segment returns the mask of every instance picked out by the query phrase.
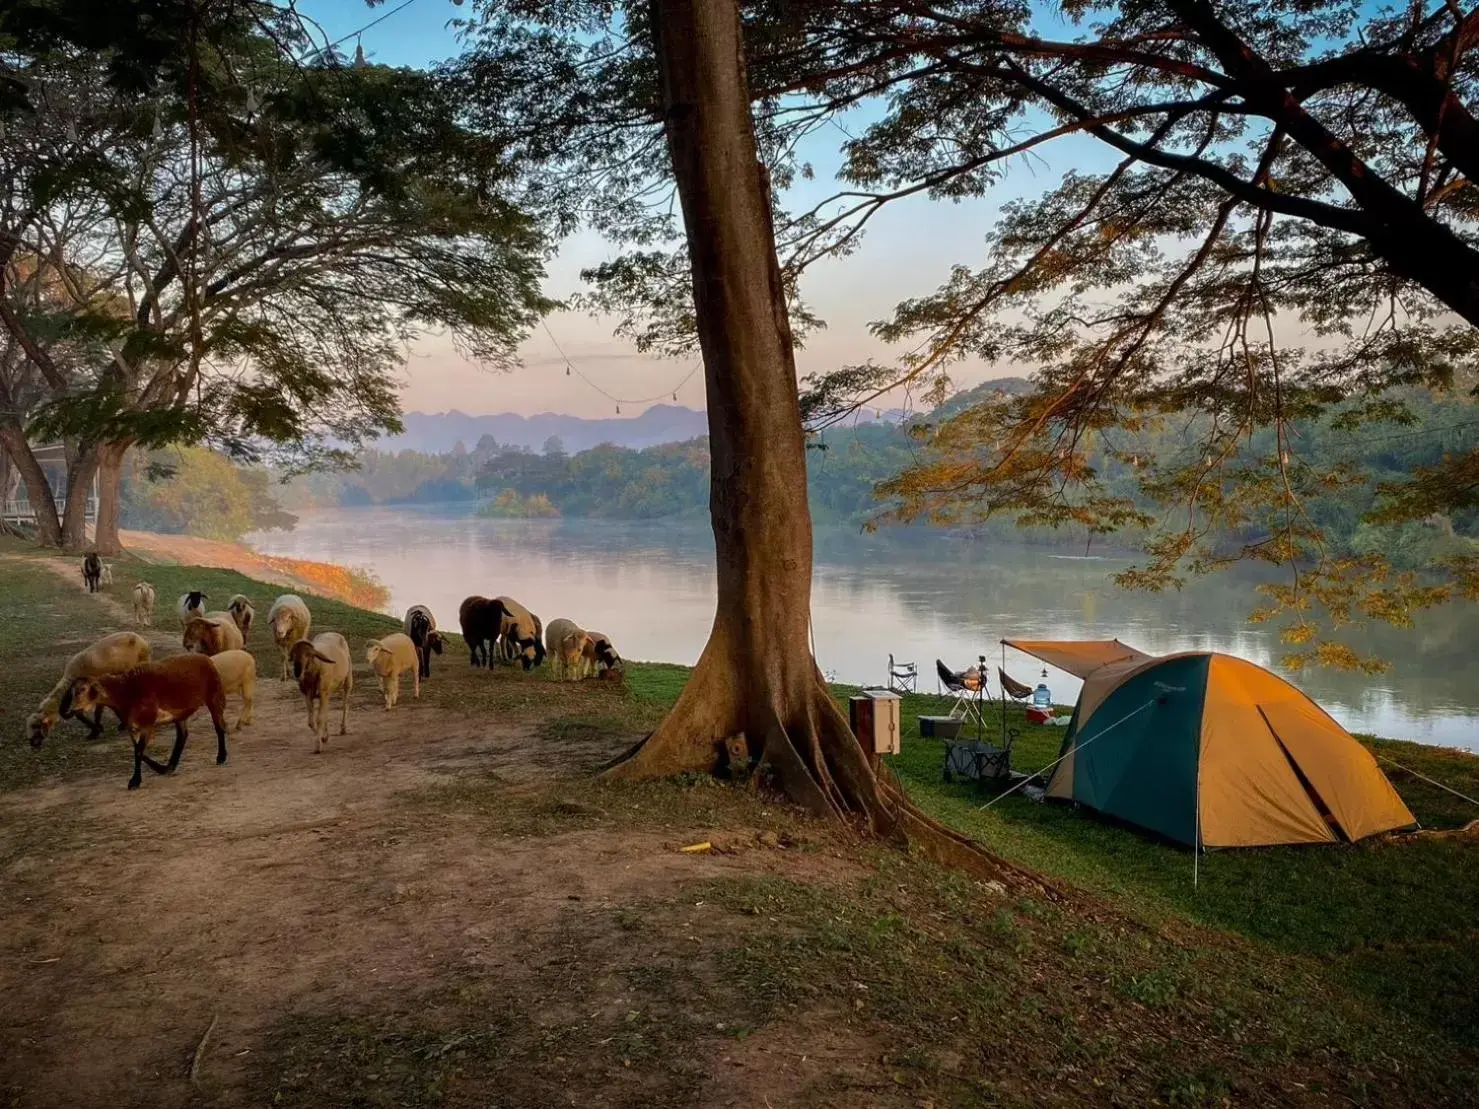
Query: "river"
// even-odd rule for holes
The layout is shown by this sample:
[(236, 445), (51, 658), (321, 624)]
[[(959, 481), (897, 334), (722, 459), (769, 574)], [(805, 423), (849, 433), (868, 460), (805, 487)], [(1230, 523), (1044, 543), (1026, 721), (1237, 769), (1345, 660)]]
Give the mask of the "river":
[[(1108, 577), (1126, 562), (1112, 558), (1076, 558), (1020, 546), (980, 543), (925, 529), (861, 535), (852, 529), (818, 529), (812, 628), (819, 663), (829, 677), (845, 682), (883, 684), (889, 654), (919, 664), (921, 691), (935, 689), (935, 658), (961, 670), (983, 653), (993, 668), (1001, 662), (1001, 638), (1117, 638), (1153, 654), (1192, 649), (1218, 650), (1274, 667), (1283, 652), (1274, 629), (1246, 623), (1255, 601), (1250, 577), (1229, 572), (1159, 595), (1121, 590)], [(695, 663), (712, 624), (714, 595), (712, 538), (703, 522), (482, 519), (462, 505), (339, 510), (305, 515), (292, 532), (265, 532), (247, 538), (259, 551), (368, 568), (389, 588), (395, 615), (414, 603), (427, 603), (443, 625), (455, 630), (457, 605), (469, 594), (515, 596), (547, 621), (563, 616), (608, 633), (626, 659)], [(1479, 751), (1479, 634), (1475, 607), (1454, 605), (1421, 615), (1414, 631), (1381, 626), (1362, 629), (1359, 643), (1392, 663), (1380, 676), (1311, 670), (1293, 679), (1350, 729)], [(1037, 680), (1041, 664), (1008, 649), (1007, 672), (1021, 681)], [(1050, 668), (1047, 680), (1058, 702), (1072, 702), (1078, 681)]]

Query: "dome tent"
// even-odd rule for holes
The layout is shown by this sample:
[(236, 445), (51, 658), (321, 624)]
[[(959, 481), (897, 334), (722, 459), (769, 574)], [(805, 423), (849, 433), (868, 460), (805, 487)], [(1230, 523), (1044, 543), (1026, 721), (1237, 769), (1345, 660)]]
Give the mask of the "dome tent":
[(1098, 667), (1087, 675), (1046, 793), (1048, 797), (1074, 801), (1190, 846), (1231, 847), (1350, 841), (1417, 823), (1366, 749), (1303, 693), (1282, 678), (1246, 660), (1217, 653), (1193, 652), (1154, 658), (1132, 658)]

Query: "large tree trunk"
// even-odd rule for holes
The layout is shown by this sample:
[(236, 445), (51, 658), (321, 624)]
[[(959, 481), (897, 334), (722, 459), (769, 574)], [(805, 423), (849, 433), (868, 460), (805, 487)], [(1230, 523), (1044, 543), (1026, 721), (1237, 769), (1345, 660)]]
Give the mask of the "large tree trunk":
[(756, 153), (736, 0), (652, 0), (651, 15), (662, 82), (665, 127), (687, 231), (698, 330), (705, 366), (711, 453), (711, 516), (716, 545), (718, 600), (714, 627), (696, 669), (670, 715), (641, 746), (607, 773), (620, 778), (657, 778), (685, 771), (715, 772), (738, 760), (756, 760), (785, 794), (819, 813), (853, 818), (875, 834), (911, 840), (937, 856), (996, 876), (1014, 869), (914, 810), (893, 780), (877, 776), (816, 667), (809, 644), (812, 544), (798, 389), (782, 281), (775, 252), (768, 183)]
[(124, 459), (131, 445), (130, 441), (113, 441), (102, 444), (98, 449), (98, 501), (94, 543), (94, 549), (102, 556), (116, 556), (122, 553), (119, 532), (122, 472)]
[(62, 539), (64, 549), (75, 553), (90, 549), (85, 530), (85, 511), (90, 487), (98, 466), (98, 449), (95, 445), (85, 444), (67, 451), (66, 499), (62, 522)]
[[(17, 422), (0, 421), (0, 444), (20, 474), (27, 491), (27, 498), (34, 510), (38, 541), (42, 546), (59, 547), (62, 543), (62, 528), (52, 491), (43, 469), (31, 450), (23, 429)], [(4, 496), (4, 489), (0, 489), (0, 497)]]

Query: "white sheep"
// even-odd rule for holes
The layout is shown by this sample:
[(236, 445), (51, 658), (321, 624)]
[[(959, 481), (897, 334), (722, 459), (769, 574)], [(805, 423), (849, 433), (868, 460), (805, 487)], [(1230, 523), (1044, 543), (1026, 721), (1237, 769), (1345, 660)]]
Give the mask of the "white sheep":
[(112, 587), (114, 583), (112, 568), (111, 564), (105, 562), (101, 564), (100, 585), (108, 587)]
[(249, 637), (250, 629), (254, 619), (254, 609), (249, 599), (243, 595), (237, 594), (232, 597), (228, 603), (227, 611), (241, 632), (244, 640)]
[(552, 672), (556, 677), (577, 680), (587, 675), (587, 656), (594, 657), (594, 648), (587, 632), (570, 619), (559, 618), (551, 621), (545, 631), (545, 641)]
[(224, 691), (227, 695), (240, 694), (243, 702), (242, 709), (234, 731), (251, 724), (256, 680), (256, 665), (254, 657), (247, 651), (240, 649), (230, 649), (211, 656), (211, 660), (220, 675)]
[(400, 675), (406, 671), (412, 674), (413, 698), (419, 699), (419, 661), (417, 648), (408, 635), (395, 633), (376, 641), (371, 641), (366, 647), (366, 660), (377, 675), (384, 698), (386, 711), (390, 711), (398, 701)]
[(287, 680), (290, 675), (290, 651), (296, 642), (307, 639), (311, 624), (311, 615), (305, 603), (297, 595), (286, 594), (278, 597), (269, 611), (267, 619), (275, 643), (283, 654), (282, 679)]
[(289, 651), (293, 672), (307, 703), (309, 728), (315, 733), (315, 753), (320, 753), (328, 739), (327, 714), (329, 699), (334, 692), (342, 688), (341, 736), (347, 734), (347, 715), (353, 684), (352, 662), (347, 642), (340, 633), (324, 632), (310, 640), (301, 639), (292, 645)]
[(154, 587), (149, 582), (138, 582), (133, 589), (133, 608), (135, 622), (147, 626), (152, 626), (156, 595)]
[(205, 602), (207, 595), (201, 591), (190, 591), (180, 597), (177, 607), (179, 617), (182, 628), (193, 617), (205, 615)]
[[(93, 677), (123, 672), (150, 660), (150, 647), (144, 638), (133, 632), (122, 632), (105, 636), (69, 659), (59, 680), (42, 700), (37, 711), (27, 719), (28, 738), (32, 747), (39, 749), (58, 720), (71, 716), (71, 688), (79, 677)], [(100, 733), (102, 708), (97, 708), (90, 725), (90, 739), (96, 739)]]

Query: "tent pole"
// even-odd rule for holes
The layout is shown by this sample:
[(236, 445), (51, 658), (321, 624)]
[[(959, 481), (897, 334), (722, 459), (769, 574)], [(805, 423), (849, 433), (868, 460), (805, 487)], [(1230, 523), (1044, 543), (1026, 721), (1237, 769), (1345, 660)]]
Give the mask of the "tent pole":
[(1201, 851), (1200, 824), (1200, 735), (1198, 741), (1198, 754), (1196, 780), (1194, 794), (1195, 798), (1194, 829), (1194, 867), (1193, 878), (1194, 890), (1198, 888), (1199, 882), (1199, 858)]
[[(1000, 714), (1001, 722), (1001, 729), (1000, 746), (1005, 749), (1007, 742), (1006, 703), (1007, 697), (1005, 684), (1001, 682), (1001, 710)], [(1004, 639), (1001, 643), (1001, 670), (1004, 675), (1006, 645)]]

